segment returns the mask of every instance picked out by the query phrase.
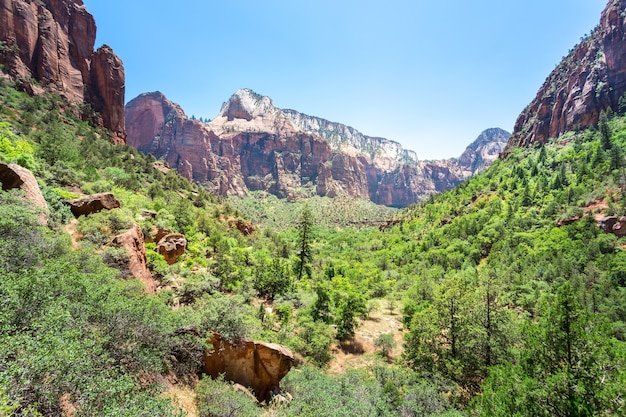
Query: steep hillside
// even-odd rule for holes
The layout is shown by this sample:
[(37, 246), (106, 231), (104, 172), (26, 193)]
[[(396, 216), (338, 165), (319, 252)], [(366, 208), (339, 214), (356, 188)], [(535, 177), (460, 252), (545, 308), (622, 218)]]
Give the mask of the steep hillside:
[(19, 87), (33, 94), (43, 94), (44, 90), (57, 93), (78, 107), (82, 117), (91, 119), (111, 132), (118, 143), (125, 143), (124, 104), (124, 66), (109, 46), (104, 45), (94, 52), (96, 25), (93, 17), (87, 10), (81, 0), (45, 0), (41, 1), (13, 0), (1, 0), (0, 5), (0, 63), (3, 75), (19, 81)]
[(451, 191), (405, 211), (407, 221), (389, 234), (386, 257), (391, 261), (384, 265), (399, 276), (412, 276), (405, 282), (397, 281), (404, 295), (404, 323), (410, 331), (405, 339), (405, 360), (416, 371), (454, 380), (462, 387), (461, 393), (482, 393), (473, 398), (474, 415), (620, 415), (624, 413), (626, 346), (624, 296), (626, 289), (625, 260), (626, 195), (624, 191), (624, 156), (626, 149), (626, 119), (615, 118), (601, 131), (569, 132), (537, 149), (517, 148), (504, 160)]
[(246, 196), (250, 191), (264, 191), (288, 199), (315, 195), (332, 197), (340, 195), (370, 200), (378, 204), (401, 207), (417, 202), (434, 193), (442, 192), (455, 186), (491, 162), (506, 140), (506, 132), (483, 137), (494, 141), (467, 150), (463, 160), (419, 161), (413, 152), (404, 150), (398, 143), (384, 139), (367, 137), (350, 127), (301, 114), (291, 110), (284, 111), (275, 107), (270, 99), (248, 90), (240, 90), (225, 103), (219, 115), (209, 123), (189, 119), (178, 105), (172, 103), (160, 93), (143, 94), (126, 105), (128, 143), (140, 150), (164, 159), (188, 179), (204, 184), (218, 194)]
[(582, 40), (554, 70), (549, 76), (533, 101), (520, 115), (515, 125), (514, 132), (506, 152), (507, 154), (515, 146), (532, 146), (537, 143), (544, 143), (550, 138), (558, 137), (567, 130), (583, 129), (597, 124), (601, 112), (609, 108), (617, 111), (626, 105), (620, 100), (626, 91), (626, 13), (626, 0), (610, 0), (600, 19), (600, 24), (592, 31), (591, 35)]

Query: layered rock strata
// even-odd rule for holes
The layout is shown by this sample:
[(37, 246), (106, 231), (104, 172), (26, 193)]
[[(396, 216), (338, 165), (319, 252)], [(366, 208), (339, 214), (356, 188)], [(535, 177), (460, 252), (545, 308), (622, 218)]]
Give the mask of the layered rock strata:
[[(289, 199), (314, 195), (334, 197), (340, 195), (366, 199), (382, 205), (402, 207), (415, 203), (433, 193), (438, 193), (454, 187), (497, 157), (496, 150), (492, 159), (486, 156), (479, 161), (469, 158), (471, 166), (465, 167), (456, 159), (441, 161), (419, 161), (413, 152), (403, 150), (399, 144), (385, 139), (368, 137), (351, 128), (275, 107), (270, 99), (256, 94), (249, 90), (239, 90), (223, 106), (219, 116), (209, 123), (189, 119), (178, 105), (171, 102), (160, 92), (143, 94), (126, 104), (128, 143), (145, 153), (150, 153), (164, 160), (188, 179), (205, 185), (216, 194), (245, 196), (251, 191), (264, 191)], [(494, 137), (494, 149), (502, 149), (509, 135), (502, 130), (502, 135)]]

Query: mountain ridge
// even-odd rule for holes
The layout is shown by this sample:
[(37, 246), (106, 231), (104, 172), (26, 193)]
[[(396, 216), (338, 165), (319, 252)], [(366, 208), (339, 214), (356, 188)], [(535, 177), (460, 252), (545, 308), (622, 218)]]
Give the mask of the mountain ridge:
[[(293, 111), (276, 108), (269, 97), (260, 95), (248, 89), (240, 89), (225, 102), (216, 118), (207, 123), (189, 119), (180, 106), (171, 102), (160, 92), (142, 94), (128, 103), (126, 109), (128, 143), (143, 152), (149, 152), (165, 160), (190, 180), (205, 184), (217, 194), (246, 196), (248, 192), (262, 190), (284, 198), (297, 198), (309, 195), (332, 196), (343, 195), (368, 199), (378, 204), (401, 207), (415, 203), (434, 193), (442, 192), (460, 183), (497, 158), (491, 150), (479, 158), (468, 158), (475, 166), (464, 166), (460, 159), (455, 158), (439, 161), (419, 161), (413, 151), (404, 150), (399, 143), (382, 138), (372, 138), (351, 127)], [(500, 135), (496, 135), (494, 149), (502, 150), (509, 133), (499, 130)]]

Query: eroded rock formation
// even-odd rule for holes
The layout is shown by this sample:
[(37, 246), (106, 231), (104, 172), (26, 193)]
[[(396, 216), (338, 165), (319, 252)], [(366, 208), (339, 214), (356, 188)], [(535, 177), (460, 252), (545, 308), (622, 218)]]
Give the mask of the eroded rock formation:
[(184, 235), (175, 233), (171, 233), (164, 236), (157, 241), (156, 252), (164, 256), (166, 262), (170, 265), (174, 264), (178, 259), (178, 258), (184, 254), (187, 245), (187, 241)]
[(48, 219), (48, 207), (35, 178), (31, 171), (16, 164), (10, 164), (0, 163), (0, 183), (5, 191), (10, 189), (19, 188), (25, 193), (24, 198), (40, 210), (39, 219), (40, 224), (47, 225)]
[(243, 385), (252, 389), (259, 402), (269, 400), (272, 393), (276, 394), (280, 391), (279, 384), (282, 378), (287, 375), (295, 360), (292, 352), (287, 348), (280, 345), (249, 341), (243, 341), (232, 343), (225, 340), (218, 334), (213, 334), (209, 342), (212, 348), (208, 351), (204, 358), (204, 368), (205, 372), (215, 378), (224, 373), (226, 379)]
[(102, 210), (112, 210), (120, 207), (120, 203), (112, 193), (101, 193), (97, 194), (89, 195), (74, 199), (65, 202), (69, 206), (71, 211), (75, 217), (79, 217), (81, 215), (87, 215), (98, 212)]
[(522, 113), (516, 122), (514, 132), (505, 152), (509, 153), (512, 148), (518, 146), (528, 147), (538, 143), (545, 143), (548, 139), (557, 137), (568, 130), (581, 129), (598, 124), (600, 113), (610, 107), (618, 111), (619, 101), (626, 91), (626, 0), (610, 0), (601, 17), (600, 23), (590, 35), (574, 48), (549, 76), (533, 101)]
[[(25, 89), (34, 94), (49, 90), (58, 93), (71, 102), (80, 105), (87, 105), (100, 115), (100, 123), (112, 132), (115, 140), (119, 143), (125, 143), (124, 102), (124, 69), (121, 61), (107, 45), (94, 52), (96, 33), (96, 26), (93, 16), (89, 13), (81, 0), (0, 0), (0, 64), (4, 65), (9, 76), (14, 79), (20, 80)], [(38, 80), (34, 84), (31, 79)]]
[(124, 248), (128, 255), (128, 262), (124, 265), (119, 265), (120, 268), (125, 268), (135, 278), (139, 280), (143, 283), (145, 289), (148, 294), (154, 294), (157, 288), (157, 284), (148, 268), (145, 244), (143, 232), (139, 226), (135, 225), (132, 229), (115, 237), (112, 243), (115, 246)]
[[(403, 150), (398, 143), (384, 139), (368, 137), (349, 127), (300, 114), (291, 110), (284, 111), (275, 107), (270, 99), (256, 94), (249, 90), (239, 90), (223, 106), (219, 116), (209, 123), (189, 119), (180, 107), (158, 92), (143, 94), (128, 103), (126, 109), (128, 143), (145, 153), (152, 153), (190, 180), (207, 185), (209, 189), (221, 195), (245, 196), (251, 191), (265, 191), (287, 199), (316, 195), (333, 197), (340, 195), (368, 199), (379, 204), (402, 207), (419, 201), (430, 194), (444, 191), (458, 184), (481, 167), (491, 162), (490, 158), (472, 159), (467, 169), (455, 159), (443, 161), (419, 161), (413, 152)], [(503, 149), (506, 139), (501, 140), (501, 136), (494, 136), (494, 150)]]

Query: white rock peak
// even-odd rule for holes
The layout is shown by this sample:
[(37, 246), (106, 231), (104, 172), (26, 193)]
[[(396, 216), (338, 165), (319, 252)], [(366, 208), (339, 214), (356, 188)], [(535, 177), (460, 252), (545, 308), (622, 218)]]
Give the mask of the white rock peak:
[(251, 120), (258, 117), (268, 116), (278, 112), (272, 101), (269, 97), (260, 95), (249, 89), (240, 89), (222, 106), (219, 117), (225, 117), (229, 120), (240, 119)]

